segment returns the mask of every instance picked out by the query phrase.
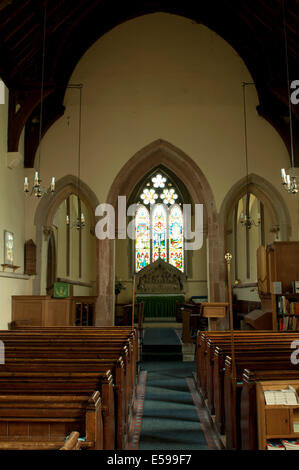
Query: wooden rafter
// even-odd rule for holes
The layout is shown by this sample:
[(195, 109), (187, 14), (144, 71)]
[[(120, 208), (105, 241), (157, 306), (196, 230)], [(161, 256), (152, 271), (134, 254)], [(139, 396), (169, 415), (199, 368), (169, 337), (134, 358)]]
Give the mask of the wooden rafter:
[[(256, 84), (260, 103), (258, 111), (274, 126), (288, 145), (287, 124), (285, 120), (287, 113), (287, 96), (285, 87), (285, 70), (283, 44), (282, 0), (262, 0), (237, 2), (233, 0), (215, 0), (215, 2), (194, 2), (194, 0), (137, 0), (79, 0), (72, 2), (65, 0), (52, 0), (47, 2), (47, 38), (46, 81), (53, 83), (53, 88), (48, 92), (47, 105), (49, 116), (45, 116), (45, 129), (59, 117), (63, 109), (63, 92), (56, 93), (55, 88), (58, 84), (65, 87), (77, 63), (88, 48), (105, 33), (115, 26), (140, 15), (161, 11), (184, 16), (191, 19), (195, 22), (204, 24), (221, 36), (238, 52), (246, 64)], [(30, 84), (38, 84), (40, 80), (40, 68), (42, 53), (42, 40), (41, 21), (45, 0), (0, 0), (0, 75), (10, 89), (12, 96), (10, 102), (12, 107), (20, 100), (20, 91), (25, 84), (30, 88)], [(33, 85), (30, 93), (26, 93), (19, 114), (13, 108), (9, 112), (9, 134), (8, 145), (9, 151), (14, 151), (18, 146), (18, 139), (27, 122), (37, 110), (40, 104), (37, 91)], [(299, 67), (299, 5), (297, 1), (287, 2), (287, 31), (291, 79)], [(299, 136), (295, 134), (295, 159), (299, 165)], [(25, 166), (30, 166), (35, 162), (32, 153), (25, 156)], [(294, 110), (294, 127), (299, 125), (299, 110)], [(30, 153), (36, 148), (36, 142), (32, 142)]]

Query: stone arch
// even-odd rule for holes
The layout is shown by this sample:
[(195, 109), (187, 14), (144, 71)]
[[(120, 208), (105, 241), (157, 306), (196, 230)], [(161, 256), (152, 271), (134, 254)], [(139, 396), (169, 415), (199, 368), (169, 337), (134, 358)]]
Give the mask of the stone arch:
[[(140, 150), (132, 157), (127, 162), (118, 173), (110, 188), (106, 202), (114, 206), (117, 220), (117, 206), (118, 196), (126, 196), (128, 200), (138, 182), (144, 178), (152, 169), (161, 165), (167, 168), (177, 176), (187, 188), (194, 204), (204, 204), (206, 230), (208, 235), (209, 270), (209, 298), (215, 301), (225, 299), (225, 273), (224, 250), (224, 238), (220, 239), (218, 227), (216, 205), (214, 195), (206, 177), (194, 161), (180, 149), (162, 139), (158, 139)], [(100, 323), (111, 323), (111, 316), (114, 306), (114, 296), (113, 292), (114, 280), (114, 241), (108, 239), (99, 242), (98, 260), (100, 260), (101, 272), (98, 271), (99, 287), (98, 305), (97, 309), (99, 316), (102, 309), (102, 319)]]
[[(288, 208), (283, 198), (277, 189), (272, 184), (262, 177), (253, 173), (248, 176), (249, 187), (249, 191), (262, 201), (269, 211), (273, 225), (279, 225), (280, 231), (281, 239), (286, 241), (290, 239), (292, 228), (291, 220)], [(247, 181), (246, 176), (234, 184), (225, 197), (222, 203), (219, 214), (219, 223), (224, 236), (224, 234), (227, 227), (227, 221), (229, 220), (233, 208), (240, 198), (246, 194), (247, 189), (246, 185)]]
[(87, 184), (80, 180), (79, 189), (79, 194), (78, 193), (78, 177), (71, 175), (67, 175), (56, 181), (55, 194), (47, 194), (41, 198), (36, 210), (34, 220), (34, 224), (36, 227), (37, 263), (37, 275), (35, 278), (33, 285), (33, 293), (40, 296), (42, 288), (42, 282), (43, 270), (42, 261), (43, 239), (48, 240), (52, 232), (52, 224), (55, 213), (59, 206), (69, 195), (73, 194), (78, 195), (84, 203), (90, 210), (91, 218), (93, 228), (95, 225), (95, 210), (99, 202), (97, 197)]

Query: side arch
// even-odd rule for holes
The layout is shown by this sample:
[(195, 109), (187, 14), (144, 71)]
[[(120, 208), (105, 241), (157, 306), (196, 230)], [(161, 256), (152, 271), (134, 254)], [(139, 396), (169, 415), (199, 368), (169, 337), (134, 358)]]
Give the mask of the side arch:
[[(272, 184), (262, 177), (253, 173), (248, 176), (249, 190), (253, 194), (264, 203), (270, 213), (273, 225), (279, 225), (281, 240), (287, 241), (291, 238), (292, 228), (291, 220), (288, 208), (283, 198), (277, 189)], [(221, 228), (225, 231), (227, 227), (227, 222), (231, 215), (231, 211), (241, 197), (245, 195), (247, 190), (246, 183), (246, 176), (234, 184), (225, 197), (222, 203), (219, 214), (219, 221)]]
[(78, 195), (83, 202), (90, 210), (92, 225), (94, 228), (96, 222), (95, 215), (95, 210), (99, 202), (97, 197), (87, 184), (80, 180), (79, 189), (79, 194), (78, 191), (78, 178), (73, 175), (67, 175), (56, 182), (55, 194), (48, 194), (42, 197), (36, 209), (34, 220), (34, 224), (36, 227), (37, 264), (37, 274), (33, 283), (33, 295), (41, 295), (45, 281), (45, 266), (43, 266), (43, 251), (45, 248), (45, 242), (48, 242), (53, 230), (52, 228), (53, 218), (58, 207), (66, 198), (72, 194)]

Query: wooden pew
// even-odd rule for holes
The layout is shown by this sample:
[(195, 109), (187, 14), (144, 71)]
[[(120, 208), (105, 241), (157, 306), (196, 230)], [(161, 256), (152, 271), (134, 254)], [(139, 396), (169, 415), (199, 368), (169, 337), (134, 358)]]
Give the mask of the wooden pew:
[[(36, 358), (47, 362), (47, 367), (54, 367), (52, 360), (59, 360), (61, 366), (63, 361), (73, 359), (77, 364), (75, 368), (68, 362), (67, 364), (68, 370), (78, 370), (78, 360), (81, 367), (85, 367), (96, 357), (97, 361), (105, 361), (110, 368), (112, 360), (115, 385), (117, 396), (117, 437), (128, 433), (129, 422), (125, 420), (126, 410), (129, 414), (133, 404), (133, 391), (136, 372), (136, 341), (137, 337), (136, 330), (111, 327), (105, 328), (74, 327), (58, 328), (50, 328), (30, 328), (7, 332), (0, 332), (2, 340), (5, 344), (6, 350), (6, 362), (13, 363), (17, 366), (29, 360), (35, 362), (35, 368), (37, 364)], [(125, 371), (126, 387), (121, 379), (121, 368), (115, 366), (120, 363), (119, 353), (122, 353), (124, 362), (122, 367)], [(118, 448), (124, 448), (123, 438), (119, 437)], [(98, 370), (99, 362), (93, 364), (93, 370)], [(128, 408), (123, 412), (123, 402)], [(86, 359), (85, 365), (81, 363), (82, 358)], [(129, 354), (133, 349), (133, 354)]]
[[(208, 406), (212, 414), (215, 409), (216, 419), (216, 425), (220, 433), (224, 433), (224, 414), (223, 391), (223, 376), (225, 355), (231, 352), (231, 336), (230, 332), (220, 331), (218, 332), (206, 332), (198, 334), (197, 362), (199, 382), (203, 395), (208, 398)], [(287, 333), (267, 332), (263, 331), (257, 332), (239, 331), (235, 333), (235, 339), (236, 345), (240, 342), (250, 342), (250, 344), (259, 343), (264, 343), (266, 339), (270, 340), (279, 337), (284, 338), (289, 345), (292, 340), (292, 336), (295, 340), (299, 338), (299, 333), (293, 332), (293, 334)]]
[(101, 409), (103, 414), (102, 420), (103, 436), (103, 447), (106, 451), (115, 449), (115, 423), (114, 400), (112, 384), (112, 378), (109, 372), (102, 375), (98, 373), (54, 372), (36, 371), (32, 372), (28, 366), (22, 371), (20, 365), (18, 371), (0, 372), (0, 386), (1, 394), (11, 395), (17, 392), (21, 395), (33, 395), (38, 394), (57, 395), (59, 394), (64, 395), (90, 395), (91, 390), (96, 390), (103, 393), (103, 397)]
[(241, 444), (242, 450), (254, 450), (258, 449), (257, 413), (256, 392), (256, 383), (260, 381), (275, 380), (299, 380), (299, 370), (287, 370), (283, 369), (273, 370), (252, 370), (244, 369), (242, 380), (243, 382), (241, 396), (240, 414)]
[[(115, 408), (115, 429), (117, 441), (116, 446), (117, 449), (125, 449), (128, 438), (130, 424), (126, 406), (125, 395), (124, 365), (121, 358), (111, 359), (84, 359), (80, 357), (70, 359), (65, 357), (55, 358), (46, 358), (28, 357), (28, 354), (25, 358), (19, 357), (8, 358), (5, 365), (0, 366), (0, 372), (20, 372), (21, 369), (28, 372), (48, 371), (55, 372), (95, 372), (100, 374), (106, 374), (108, 367), (113, 377), (114, 402)], [(102, 380), (102, 395), (104, 407), (109, 402), (111, 384), (109, 382), (109, 390)], [(111, 420), (112, 412), (104, 418), (104, 422)], [(110, 399), (109, 410), (113, 406)]]
[(99, 392), (95, 392), (91, 395), (87, 396), (50, 395), (26, 395), (22, 396), (16, 395), (0, 395), (0, 450), (57, 450), (66, 446), (74, 445), (75, 438), (73, 434), (71, 441), (65, 443), (65, 437), (70, 434), (74, 428), (85, 439), (81, 443), (82, 448), (90, 450), (103, 450), (103, 434), (101, 400)]
[[(207, 352), (207, 347), (208, 341), (218, 344), (217, 342), (225, 339), (229, 340), (230, 336), (230, 332), (221, 330), (222, 331), (198, 331), (197, 337), (196, 348), (196, 357), (197, 371), (198, 383), (200, 387), (201, 392), (206, 399), (207, 393), (207, 380), (205, 363)], [(265, 334), (265, 331), (238, 331), (234, 333), (243, 336), (249, 336), (254, 333), (256, 335), (261, 334)]]
[[(38, 358), (34, 355), (30, 358), (27, 354), (25, 358), (19, 357), (7, 358), (5, 365), (0, 366), (0, 374), (2, 378), (8, 373), (16, 375), (18, 373), (36, 373), (48, 371), (52, 372), (54, 380), (59, 377), (59, 374), (68, 374), (68, 377), (82, 377), (86, 382), (91, 377), (96, 377), (100, 381), (97, 386), (102, 395), (103, 404), (105, 413), (104, 418), (104, 428), (109, 434), (105, 433), (105, 436), (104, 445), (105, 449), (124, 449), (128, 440), (129, 424), (126, 403), (124, 397), (125, 393), (124, 378), (124, 370), (121, 358), (109, 359), (111, 360), (74, 358), (74, 353), (73, 358), (69, 359), (62, 358), (53, 360), (45, 358)], [(116, 431), (117, 443), (115, 447), (113, 436), (114, 432), (114, 427)], [(83, 385), (79, 383), (79, 392), (83, 390)], [(69, 379), (68, 382), (62, 389), (63, 392), (69, 383)], [(114, 379), (112, 376), (108, 368), (112, 369)], [(96, 387), (93, 383), (92, 387)]]
[[(76, 357), (81, 358), (88, 354), (88, 357), (97, 357), (89, 344), (87, 354), (82, 348), (79, 342), (79, 346), (77, 349), (78, 343), (74, 346), (73, 343), (67, 342), (69, 347), (64, 347), (62, 352), (56, 345), (55, 339), (50, 341), (50, 346), (46, 346), (42, 351), (32, 346), (32, 341), (27, 339), (28, 335), (27, 333), (25, 339), (18, 337), (15, 345), (12, 336), (10, 335), (4, 339), (6, 346), (6, 363), (13, 361), (16, 355), (19, 357), (23, 356), (24, 360), (28, 361), (28, 357), (34, 358), (47, 357), (55, 355), (56, 358), (59, 354), (65, 357), (67, 350), (70, 354), (70, 356), (75, 362)], [(124, 419), (124, 414), (121, 412), (122, 406), (118, 406), (118, 436), (120, 441), (124, 438), (121, 437), (123, 433), (120, 428), (123, 427)], [(108, 359), (119, 361), (118, 352), (115, 356), (115, 348), (111, 348), (111, 354), (106, 353), (107, 348), (104, 344), (104, 348), (100, 357), (106, 357), (106, 364)], [(118, 402), (123, 401), (126, 394), (121, 382), (117, 386)], [(44, 347), (48, 342), (44, 338), (42, 342)], [(120, 446), (119, 442), (118, 448), (124, 448), (124, 443)], [(95, 352), (99, 353), (99, 348), (97, 348)], [(86, 347), (86, 340), (83, 341)], [(125, 428), (128, 428), (129, 424), (127, 424)], [(89, 364), (85, 364), (86, 367)], [(14, 347), (11, 346), (13, 343)]]
[[(216, 426), (219, 432), (223, 433), (225, 428), (224, 395), (224, 385), (225, 363), (226, 355), (231, 353), (231, 347), (230, 342), (226, 344), (221, 344), (221, 348), (216, 346), (214, 350), (214, 358), (211, 365), (211, 370), (210, 374), (213, 374), (213, 396), (215, 412), (215, 420)], [(235, 350), (236, 354), (242, 354), (242, 349), (246, 359), (252, 348), (261, 349), (260, 353), (261, 355), (266, 347), (271, 348), (276, 344), (278, 337), (275, 338), (273, 343), (271, 338), (264, 338), (251, 339), (249, 344), (235, 342)], [(284, 346), (289, 351), (290, 346), (292, 339), (282, 339), (284, 342)], [(266, 346), (267, 342), (269, 346)], [(210, 393), (208, 388), (208, 394)]]
[[(214, 400), (216, 419), (216, 425), (218, 429), (222, 431), (224, 428), (224, 383), (225, 361), (226, 355), (230, 353), (231, 348), (230, 345), (223, 346), (220, 348), (216, 347), (214, 354), (213, 373), (214, 395)], [(246, 358), (252, 348), (262, 348), (270, 340), (266, 338), (259, 342), (259, 344), (251, 342), (248, 349), (248, 345), (244, 344), (238, 345), (236, 342), (236, 353), (241, 354), (241, 349), (238, 353), (238, 348), (245, 348), (244, 354)], [(289, 350), (291, 340), (286, 340), (285, 347)], [(272, 347), (270, 342), (268, 347)]]
[(133, 353), (132, 370), (133, 398), (135, 398), (136, 388), (136, 368), (138, 356), (138, 332), (136, 328), (129, 327), (125, 326), (104, 326), (100, 327), (78, 326), (50, 327), (41, 327), (27, 326), (29, 327), (22, 326), (21, 328), (17, 328), (11, 331), (14, 333), (16, 332), (21, 333), (53, 333), (57, 335), (66, 333), (75, 334), (102, 335), (106, 335), (107, 337), (111, 334), (115, 336), (124, 335), (129, 339), (130, 343), (130, 350)]
[(131, 374), (131, 363), (126, 346), (105, 344), (91, 344), (84, 341), (80, 344), (71, 342), (48, 342), (44, 340), (41, 345), (37, 343), (22, 340), (17, 342), (7, 341), (5, 343), (6, 362), (11, 361), (16, 357), (29, 358), (45, 358), (49, 359), (58, 358), (67, 358), (75, 361), (81, 358), (93, 360), (103, 360), (109, 367), (109, 361), (114, 362), (119, 360), (120, 356), (123, 363), (124, 375), (124, 381), (123, 398), (126, 408), (126, 413), (130, 416), (132, 412), (133, 402), (134, 397), (132, 389)]
[(83, 355), (84, 347), (87, 354), (89, 351), (89, 356), (105, 357), (116, 352), (121, 355), (125, 365), (125, 372), (127, 387), (127, 394), (128, 414), (131, 415), (135, 393), (135, 383), (136, 367), (135, 352), (132, 356), (131, 342), (127, 343), (127, 337), (121, 338), (106, 335), (102, 336), (96, 335), (68, 334), (66, 335), (62, 333), (59, 335), (47, 333), (42, 334), (38, 333), (23, 334), (19, 332), (17, 335), (13, 335), (12, 332), (0, 332), (0, 337), (5, 345), (6, 357), (16, 348), (30, 351), (35, 348), (35, 354), (44, 355), (44, 353), (48, 356), (48, 351), (60, 350), (65, 352), (81, 349)]
[(272, 371), (270, 370), (286, 370), (298, 372), (298, 367), (292, 364), (290, 360), (291, 352), (290, 348), (283, 345), (279, 349), (278, 345), (273, 345), (273, 350), (263, 349), (252, 351), (248, 350), (247, 353), (240, 356), (236, 355), (236, 379), (237, 383), (236, 390), (236, 395), (234, 400), (232, 392), (233, 388), (232, 367), (231, 358), (227, 355), (225, 363), (224, 391), (225, 417), (226, 444), (228, 449), (241, 449), (240, 417), (240, 412), (241, 394), (243, 386), (242, 378), (243, 372), (246, 367), (255, 371), (264, 370)]
[(119, 341), (128, 346), (129, 359), (131, 366), (131, 382), (133, 386), (133, 393), (135, 393), (136, 383), (136, 367), (138, 351), (138, 337), (136, 329), (132, 330), (132, 329), (123, 330), (118, 327), (105, 328), (87, 327), (66, 327), (58, 329), (54, 327), (49, 328), (21, 329), (9, 332), (7, 331), (1, 331), (0, 334), (6, 338), (6, 340), (13, 337), (20, 338), (22, 337), (28, 340), (28, 332), (30, 332), (30, 338), (35, 339), (42, 338), (46, 335), (50, 340), (51, 336), (55, 341), (55, 338), (59, 339), (66, 338), (75, 338), (80, 339), (87, 337), (91, 339), (94, 338), (112, 343)]

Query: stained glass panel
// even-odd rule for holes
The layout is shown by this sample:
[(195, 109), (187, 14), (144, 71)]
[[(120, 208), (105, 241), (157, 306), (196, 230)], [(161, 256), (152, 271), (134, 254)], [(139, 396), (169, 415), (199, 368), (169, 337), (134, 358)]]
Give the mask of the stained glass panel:
[(139, 271), (150, 263), (150, 218), (149, 211), (142, 204), (138, 209), (136, 213), (135, 223), (136, 225), (136, 243), (135, 247), (136, 271), (137, 272)]
[(177, 268), (182, 271), (184, 270), (184, 260), (183, 229), (183, 216), (181, 208), (177, 204), (170, 209), (169, 220), (169, 263)]
[(161, 204), (157, 204), (154, 208), (152, 214), (152, 262), (156, 261), (159, 257), (166, 261), (167, 261), (167, 216), (165, 208)]

